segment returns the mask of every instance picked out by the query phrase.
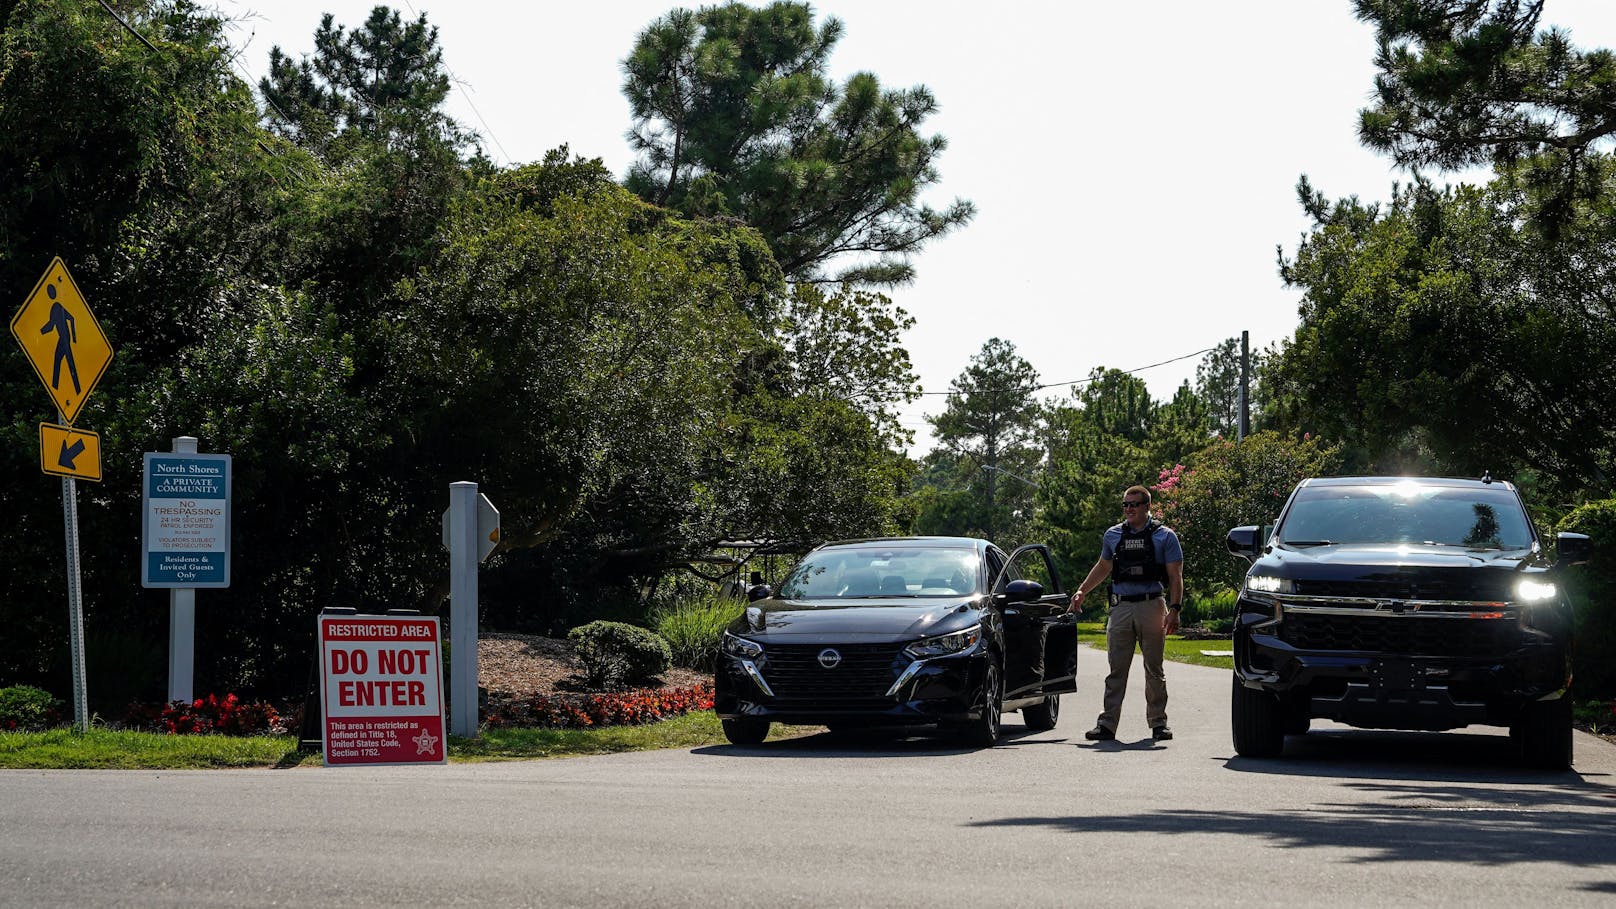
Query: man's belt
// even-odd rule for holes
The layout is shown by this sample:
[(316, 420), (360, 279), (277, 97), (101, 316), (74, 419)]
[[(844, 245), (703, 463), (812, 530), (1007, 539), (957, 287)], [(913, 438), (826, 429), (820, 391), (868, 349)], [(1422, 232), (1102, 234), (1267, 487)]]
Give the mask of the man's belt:
[(1119, 595), (1115, 598), (1120, 602), (1143, 602), (1163, 598), (1163, 592), (1155, 592), (1157, 593), (1129, 594)]

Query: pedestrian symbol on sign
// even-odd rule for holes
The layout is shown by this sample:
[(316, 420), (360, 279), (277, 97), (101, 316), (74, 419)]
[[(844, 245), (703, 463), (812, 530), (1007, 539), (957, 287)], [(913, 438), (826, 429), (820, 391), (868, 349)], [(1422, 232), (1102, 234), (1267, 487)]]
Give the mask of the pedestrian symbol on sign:
[(55, 285), (46, 285), (47, 294), (52, 302), (48, 320), (40, 330), (40, 334), (48, 334), (54, 330), (57, 334), (51, 383), (53, 388), (59, 389), (61, 369), (64, 359), (68, 367), (75, 395), (79, 393), (81, 389), (76, 365), (73, 357), (71, 345), (77, 341), (77, 335), (74, 318), (57, 299), (58, 294)]

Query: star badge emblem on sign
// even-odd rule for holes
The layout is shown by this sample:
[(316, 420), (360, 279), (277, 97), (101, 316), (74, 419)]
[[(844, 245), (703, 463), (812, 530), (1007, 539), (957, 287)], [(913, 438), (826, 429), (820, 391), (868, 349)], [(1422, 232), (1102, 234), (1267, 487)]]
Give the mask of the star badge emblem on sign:
[(417, 744), (417, 754), (434, 754), (438, 737), (434, 736), (427, 730), (422, 730), (419, 736), (410, 739)]

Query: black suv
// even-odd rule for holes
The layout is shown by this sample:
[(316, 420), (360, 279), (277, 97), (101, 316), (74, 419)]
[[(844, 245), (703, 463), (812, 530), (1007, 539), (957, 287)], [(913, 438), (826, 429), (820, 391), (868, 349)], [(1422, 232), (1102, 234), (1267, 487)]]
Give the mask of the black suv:
[(1508, 726), (1531, 766), (1564, 769), (1571, 764), (1570, 666), (1573, 617), (1558, 574), (1564, 567), (1588, 560), (1590, 540), (1581, 534), (1559, 534), (1556, 562), (1546, 561), (1540, 539), (1513, 484), (1491, 480), (1390, 477), (1342, 477), (1306, 479), (1292, 492), (1273, 528), (1236, 527), (1227, 534), (1228, 550), (1251, 561), (1237, 604), (1231, 720), (1235, 750), (1244, 757), (1274, 757), (1282, 753), (1285, 734), (1303, 734), (1314, 717), (1370, 728), (1447, 730), (1475, 723)]

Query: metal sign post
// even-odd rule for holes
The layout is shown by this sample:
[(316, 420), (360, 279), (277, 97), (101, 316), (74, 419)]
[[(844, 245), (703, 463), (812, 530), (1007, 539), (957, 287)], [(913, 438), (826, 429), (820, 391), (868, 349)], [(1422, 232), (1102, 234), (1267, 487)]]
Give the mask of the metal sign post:
[(66, 543), (66, 562), (70, 613), (69, 630), (74, 693), (74, 729), (79, 732), (85, 732), (89, 724), (85, 665), (82, 590), (80, 574), (76, 499), (76, 480), (65, 476), (62, 480), (62, 489)]
[(487, 497), (480, 494), (476, 483), (463, 481), (450, 484), (450, 506), (443, 517), (443, 543), (450, 553), (451, 584), (450, 643), (450, 720), (452, 733), (465, 738), (475, 738), (479, 722), (478, 699), (478, 563), (489, 555), (497, 545), (500, 535), (499, 514)]

